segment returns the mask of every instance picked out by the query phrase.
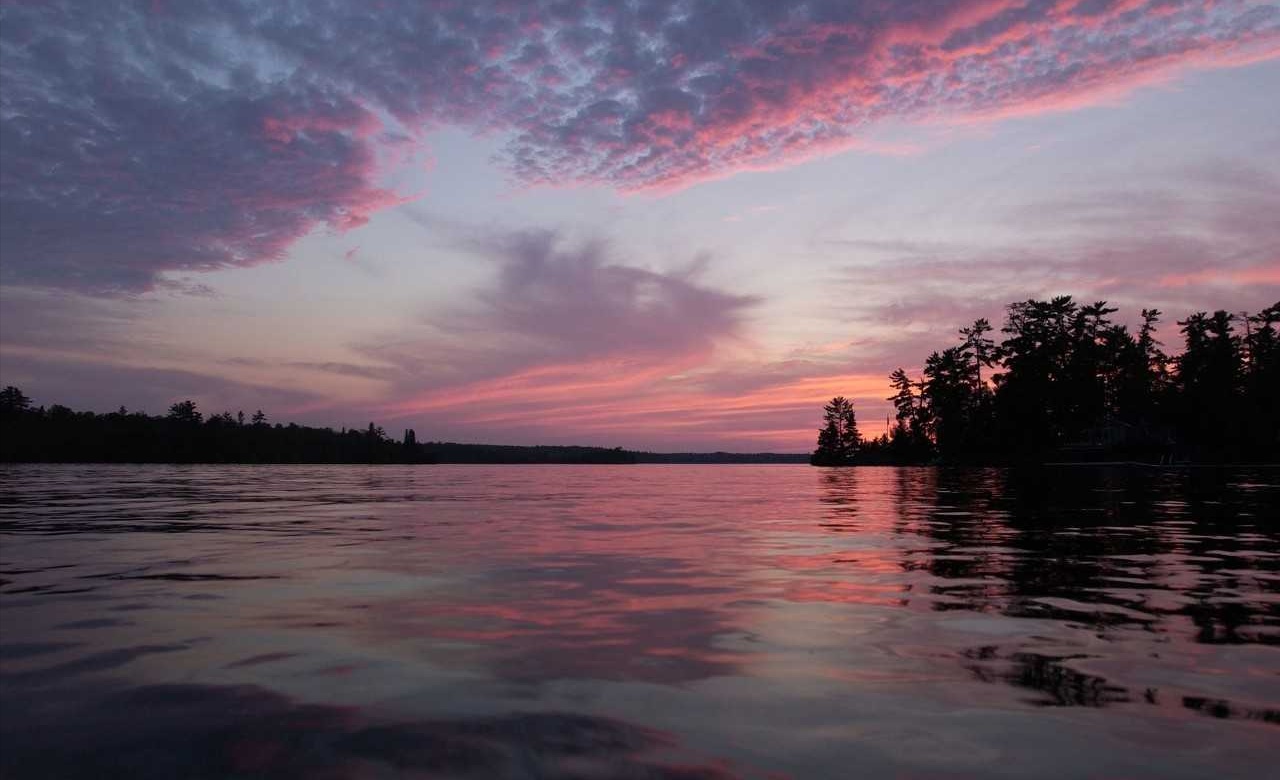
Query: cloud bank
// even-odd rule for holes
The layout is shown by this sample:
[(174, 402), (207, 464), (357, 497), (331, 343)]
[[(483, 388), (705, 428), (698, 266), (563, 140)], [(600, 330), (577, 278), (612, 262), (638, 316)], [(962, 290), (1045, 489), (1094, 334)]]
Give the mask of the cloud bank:
[(498, 2), (192, 2), (7, 3), (0, 6), (0, 247), (3, 282), (118, 294), (152, 289), (170, 272), (202, 271), (278, 260), (298, 238), (318, 228), (349, 230), (405, 197), (381, 185), (383, 173), (434, 129), (450, 125), (504, 139), (500, 162), (522, 185), (592, 183), (626, 191), (675, 188), (744, 170), (775, 166), (864, 143), (867, 129), (882, 121), (970, 121), (1086, 106), (1189, 68), (1231, 66), (1280, 54), (1280, 7), (1250, 0), (874, 0), (697, 2), (693, 0)]

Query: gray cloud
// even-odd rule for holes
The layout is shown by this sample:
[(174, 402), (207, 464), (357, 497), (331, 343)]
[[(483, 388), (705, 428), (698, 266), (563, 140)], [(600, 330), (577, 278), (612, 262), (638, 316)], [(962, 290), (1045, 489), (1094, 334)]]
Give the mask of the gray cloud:
[(384, 364), (396, 366), (403, 376), (398, 382), (406, 391), (500, 376), (533, 366), (611, 360), (645, 363), (707, 357), (718, 342), (737, 337), (747, 312), (759, 301), (754, 297), (727, 293), (699, 283), (697, 276), (705, 262), (697, 259), (683, 271), (665, 273), (618, 263), (604, 242), (590, 241), (574, 246), (554, 231), (527, 231), (466, 239), (468, 249), (496, 264), (492, 282), (476, 292), (468, 303), (424, 319), (415, 329), (360, 346), (361, 350)]
[(271, 411), (297, 407), (319, 401), (319, 396), (304, 392), (241, 382), (194, 371), (103, 363), (43, 356), (7, 355), (0, 364), (0, 384), (21, 386), (39, 405), (62, 404), (78, 410), (108, 411), (123, 405), (133, 410), (162, 415), (173, 402), (194, 398), (205, 412), (265, 409)]
[(379, 153), (412, 145), (420, 132), (449, 124), (506, 138), (502, 162), (521, 183), (594, 182), (625, 189), (678, 186), (753, 165), (779, 163), (857, 140), (866, 126), (883, 119), (1049, 110), (1169, 67), (1241, 61), (1273, 49), (1280, 32), (1280, 8), (1248, 0), (1127, 3), (991, 3), (986, 0), (684, 2), (583, 0), (512, 4), (481, 2), (262, 2), (231, 0), (154, 3), (9, 3), (0, 8), (0, 248), (3, 282), (107, 293), (152, 289), (169, 272), (208, 270), (278, 260), (299, 237), (319, 227), (346, 230), (399, 199), (378, 185)]
[[(911, 346), (933, 349), (950, 343), (958, 327), (984, 315), (998, 324), (1005, 303), (1030, 298), (1072, 293), (1079, 299), (1107, 299), (1124, 307), (1120, 315), (1134, 321), (1141, 307), (1162, 308), (1168, 322), (1201, 309), (1258, 310), (1280, 298), (1280, 222), (1266, 215), (1280, 213), (1280, 174), (1266, 166), (1219, 161), (1212, 165), (1177, 171), (1132, 188), (1091, 191), (1015, 206), (1001, 216), (1023, 236), (1016, 245), (942, 245), (904, 240), (862, 240), (831, 242), (860, 259), (841, 272), (839, 312), (856, 326), (877, 328), (874, 339), (856, 353), (871, 364), (881, 366), (896, 353), (918, 361), (926, 354)], [(849, 290), (868, 303), (849, 306)]]

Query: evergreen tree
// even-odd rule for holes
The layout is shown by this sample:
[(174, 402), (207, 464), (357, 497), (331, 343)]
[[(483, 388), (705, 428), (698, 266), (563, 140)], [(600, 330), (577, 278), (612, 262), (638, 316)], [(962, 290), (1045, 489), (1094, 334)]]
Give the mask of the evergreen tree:
[(10, 385), (0, 390), (0, 415), (7, 416), (19, 414), (28, 411), (32, 401), (17, 387)]
[(990, 367), (995, 359), (995, 346), (994, 341), (985, 335), (994, 329), (986, 318), (976, 319), (973, 324), (959, 330), (960, 334), (964, 336), (963, 349), (972, 361), (973, 365), (975, 388), (979, 390), (985, 389), (982, 379), (981, 371), (984, 366)]
[(1243, 368), (1240, 337), (1234, 333), (1235, 316), (1219, 309), (1212, 316), (1200, 311), (1178, 323), (1185, 340), (1184, 350), (1177, 360), (1177, 378), (1179, 431), (1186, 441), (1198, 447), (1216, 451), (1228, 446), (1238, 437), (1240, 425), (1240, 408)]
[(170, 408), (168, 414), (169, 419), (183, 424), (196, 425), (200, 424), (203, 419), (203, 415), (198, 411), (196, 403), (191, 400), (186, 400), (173, 404)]
[(917, 415), (917, 397), (915, 391), (915, 383), (906, 373), (904, 369), (898, 368), (890, 374), (890, 383), (896, 393), (888, 399), (894, 404), (897, 422), (906, 425), (915, 419)]
[(819, 430), (817, 444), (817, 448), (811, 457), (811, 464), (816, 465), (838, 465), (839, 439), (838, 422), (832, 417), (828, 416), (823, 427)]
[(1124, 330), (1114, 327), (1108, 316), (1118, 310), (1101, 301), (1077, 308), (1070, 329), (1070, 341), (1064, 359), (1063, 371), (1058, 379), (1062, 392), (1058, 394), (1064, 405), (1059, 409), (1058, 430), (1061, 435), (1071, 439), (1087, 428), (1103, 423), (1110, 416), (1108, 402), (1116, 380), (1117, 351), (1121, 351), (1127, 346), (1128, 336)]
[(810, 458), (813, 465), (847, 465), (853, 462), (861, 443), (861, 439), (852, 402), (841, 396), (832, 399), (824, 408), (824, 425), (819, 431), (817, 448)]
[(1008, 335), (998, 349), (1003, 371), (992, 378), (996, 384), (995, 413), (999, 426), (998, 437), (1004, 448), (1029, 455), (1051, 449), (1063, 440), (1064, 423), (1070, 404), (1069, 389), (1063, 381), (1073, 341), (1071, 328), (1079, 308), (1070, 296), (1060, 296), (1048, 301), (1030, 300), (1009, 305), (1002, 333)]
[(1245, 320), (1249, 328), (1245, 338), (1245, 350), (1247, 357), (1246, 373), (1244, 386), (1250, 423), (1248, 430), (1249, 447), (1259, 456), (1268, 456), (1274, 459), (1280, 451), (1280, 332), (1280, 301)]
[(844, 400), (843, 407), (840, 411), (840, 451), (843, 458), (848, 461), (852, 461), (856, 456), (862, 444), (862, 439), (857, 424), (855, 411), (852, 402), (848, 400)]
[(964, 450), (972, 435), (971, 426), (977, 398), (973, 380), (972, 365), (962, 346), (932, 353), (926, 361), (922, 397), (932, 423), (934, 438), (939, 452), (946, 457), (956, 456)]
[[(1145, 308), (1136, 334), (1109, 319), (1117, 310), (1103, 301), (1080, 305), (1067, 295), (1047, 300), (1028, 300), (1009, 305), (1002, 332), (1006, 338), (996, 347), (985, 335), (992, 329), (984, 319), (960, 330), (961, 344), (929, 355), (918, 383), (900, 368), (889, 376), (896, 419), (884, 444), (864, 448), (864, 460), (878, 458), (880, 462), (928, 462), (935, 452), (945, 460), (1012, 461), (1104, 451), (1129, 457), (1164, 458), (1181, 454), (1206, 461), (1236, 459), (1280, 461), (1280, 302), (1254, 315), (1199, 312), (1178, 323), (1185, 342), (1180, 355), (1171, 359), (1156, 336), (1162, 312)], [(838, 424), (824, 434), (821, 444), (838, 441)], [(991, 367), (990, 387), (981, 371)]]
[(1117, 365), (1115, 386), (1111, 403), (1113, 412), (1118, 419), (1132, 425), (1150, 426), (1162, 420), (1165, 413), (1164, 405), (1169, 389), (1169, 359), (1161, 349), (1161, 342), (1154, 337), (1161, 313), (1158, 309), (1142, 309), (1143, 323), (1135, 340), (1131, 338), (1127, 344), (1113, 343), (1108, 346), (1115, 354)]
[[(60, 404), (33, 410), (27, 397), (14, 387), (11, 392), (0, 391), (0, 402), (25, 408), (12, 414), (0, 414), (0, 461), (57, 462), (307, 463), (434, 463), (433, 453), (419, 446), (406, 448), (381, 436), (381, 429), (373, 426), (378, 438), (370, 439), (356, 431), (350, 436), (325, 428), (310, 428), (294, 424), (269, 426), (260, 412), (255, 426), (241, 425), (239, 417), (225, 411), (203, 419), (192, 400), (174, 404), (164, 417), (152, 417), (140, 412), (129, 413), (125, 407), (109, 413), (78, 412)], [(635, 459), (631, 453), (615, 454), (605, 450), (585, 449), (591, 459), (619, 463)]]

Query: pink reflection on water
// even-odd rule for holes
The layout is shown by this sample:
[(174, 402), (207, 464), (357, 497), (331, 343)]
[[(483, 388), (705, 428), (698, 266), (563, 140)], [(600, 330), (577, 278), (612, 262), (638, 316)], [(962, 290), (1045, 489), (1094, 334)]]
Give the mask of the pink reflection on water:
[[(0, 686), (88, 686), (98, 679), (197, 681), (291, 689), (299, 699), (404, 707), (417, 720), (432, 707), (487, 712), (563, 706), (652, 725), (711, 755), (749, 755), (730, 735), (747, 728), (773, 757), (829, 739), (867, 751), (939, 734), (954, 740), (938, 750), (959, 761), (995, 747), (1014, 722), (1031, 736), (1084, 738), (1125, 722), (1126, 740), (1177, 753), (1203, 733), (1250, 755), (1265, 751), (1280, 694), (1274, 673), (1276, 537), (1265, 521), (1274, 499), (1207, 475), (1072, 476), (926, 469), (823, 470), (783, 467), (440, 467), (417, 469), (282, 469), (269, 479), (254, 471), (188, 470), (154, 485), (154, 499), (120, 487), (104, 490), (101, 512), (67, 508), (82, 474), (41, 499), (19, 484), (24, 503), (4, 518), (26, 561), (3, 594), (33, 639), (0, 660)], [(87, 619), (87, 609), (110, 615), (127, 605), (130, 620)], [(246, 762), (275, 760), (249, 744)], [(677, 757), (663, 767), (709, 766)], [(830, 769), (829, 755), (804, 766)]]

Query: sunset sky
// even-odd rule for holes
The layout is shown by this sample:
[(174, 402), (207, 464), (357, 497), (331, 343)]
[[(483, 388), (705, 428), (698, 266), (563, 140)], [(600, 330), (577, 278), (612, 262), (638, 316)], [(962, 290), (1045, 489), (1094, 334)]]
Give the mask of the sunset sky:
[(255, 2), (175, 0), (67, 3), (0, 0), (0, 384), (17, 384), (38, 402), (105, 411), (124, 405), (156, 413), (189, 396), (207, 412), (263, 409), (273, 421), (415, 429), (419, 440), (592, 444), (663, 450), (810, 450), (825, 399), (851, 395), (866, 432), (883, 431), (890, 369), (915, 369), (976, 316), (999, 322), (1006, 302), (1057, 293), (1116, 303), (1130, 322), (1144, 305), (1166, 311), (1165, 344), (1177, 344), (1175, 320), (1197, 309), (1255, 310), (1280, 299), (1280, 3), (1230, 0), (986, 0), (415, 2)]

